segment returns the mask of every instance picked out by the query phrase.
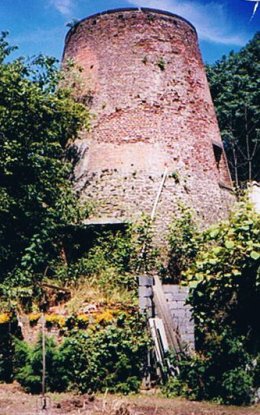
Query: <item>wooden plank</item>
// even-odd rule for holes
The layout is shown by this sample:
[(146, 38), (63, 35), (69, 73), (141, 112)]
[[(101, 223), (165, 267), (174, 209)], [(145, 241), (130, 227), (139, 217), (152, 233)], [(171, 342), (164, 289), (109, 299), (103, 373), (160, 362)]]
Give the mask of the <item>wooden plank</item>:
[(159, 316), (162, 320), (164, 324), (166, 335), (170, 348), (174, 349), (177, 355), (181, 352), (182, 348), (181, 347), (181, 340), (176, 325), (175, 325), (167, 303), (163, 290), (161, 282), (157, 275), (153, 277), (155, 283), (153, 287), (154, 296), (154, 300), (155, 306)]

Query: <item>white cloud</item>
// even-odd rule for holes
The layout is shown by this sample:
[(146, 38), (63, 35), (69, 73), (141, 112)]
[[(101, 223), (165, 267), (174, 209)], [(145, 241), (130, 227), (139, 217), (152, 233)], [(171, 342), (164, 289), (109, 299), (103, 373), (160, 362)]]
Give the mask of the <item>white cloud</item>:
[(49, 3), (53, 6), (63, 15), (67, 17), (71, 16), (73, 10), (74, 2), (73, 0), (49, 0)]
[(185, 18), (193, 24), (196, 28), (200, 39), (212, 42), (226, 45), (243, 46), (248, 38), (240, 33), (238, 28), (232, 23), (232, 16), (229, 15), (225, 6), (219, 2), (213, 1), (206, 4), (200, 1), (196, 0), (128, 0), (129, 3), (140, 7), (147, 7), (170, 11)]

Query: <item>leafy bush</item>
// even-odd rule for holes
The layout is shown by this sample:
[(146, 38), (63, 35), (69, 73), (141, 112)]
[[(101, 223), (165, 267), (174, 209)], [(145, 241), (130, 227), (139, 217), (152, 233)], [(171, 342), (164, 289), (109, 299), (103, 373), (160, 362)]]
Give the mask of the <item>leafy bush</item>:
[[(163, 388), (163, 392), (167, 397), (171, 397), (182, 396), (194, 400), (199, 400), (207, 398), (205, 391), (205, 373), (206, 367), (205, 362), (202, 356), (197, 355), (191, 356), (183, 354), (181, 359), (178, 363), (179, 371), (178, 375), (175, 377), (170, 377), (166, 383)], [(176, 356), (173, 353), (169, 358), (175, 363)]]
[(72, 387), (77, 389), (81, 392), (85, 392), (89, 389), (94, 391), (99, 390), (104, 391), (128, 393), (132, 391), (138, 391), (142, 377), (147, 350), (148, 340), (143, 322), (137, 317), (128, 317), (123, 314), (118, 317), (116, 325), (112, 324), (108, 325), (104, 328), (93, 332), (79, 332), (65, 340), (60, 352), (64, 355), (64, 365), (69, 367), (69, 376)]
[(0, 382), (11, 382), (13, 379), (14, 361), (13, 359), (15, 350), (14, 343), (14, 337), (19, 338), (21, 334), (17, 322), (15, 315), (12, 313), (2, 313), (2, 322), (0, 325)]
[[(83, 393), (89, 390), (98, 391), (105, 391), (126, 393), (138, 391), (142, 377), (147, 354), (148, 337), (145, 331), (145, 326), (140, 316), (128, 316), (122, 313), (117, 319), (116, 324), (112, 322), (104, 327), (97, 325), (87, 331), (74, 330), (59, 348), (51, 338), (47, 338), (46, 347), (46, 390), (51, 391), (63, 391), (69, 388)], [(27, 391), (34, 393), (41, 392), (42, 360), (41, 338), (38, 342), (35, 346), (31, 346), (21, 341), (16, 340), (15, 357), (15, 377)]]
[(173, 283), (179, 283), (181, 280), (182, 273), (187, 270), (195, 260), (199, 245), (198, 230), (192, 214), (191, 210), (182, 205), (179, 205), (179, 217), (172, 222), (170, 226), (168, 239), (169, 245), (169, 259), (167, 272), (167, 276), (170, 276), (170, 281)]
[(77, 285), (78, 282), (86, 279), (91, 284), (104, 290), (108, 294), (116, 288), (128, 290), (137, 290), (136, 281), (134, 277), (130, 272), (130, 261), (133, 254), (133, 247), (131, 241), (130, 230), (125, 233), (119, 231), (115, 234), (108, 232), (97, 236), (94, 246), (85, 254), (73, 262), (66, 264), (63, 262), (54, 265), (56, 276), (62, 283), (66, 283), (72, 285)]
[(232, 369), (234, 370), (226, 371), (223, 375), (222, 384), (224, 400), (226, 404), (234, 404), (238, 405), (249, 404), (252, 402), (252, 397), (254, 389), (253, 388), (253, 381), (252, 374), (248, 373), (248, 371), (238, 368)]
[(190, 299), (196, 323), (198, 338), (198, 346), (203, 349), (203, 340), (212, 332), (221, 333), (224, 329), (229, 328), (234, 336), (245, 336), (246, 348), (253, 353), (260, 352), (259, 313), (260, 285), (260, 245), (259, 241), (260, 229), (260, 217), (253, 209), (251, 205), (242, 201), (230, 216), (229, 220), (221, 223), (203, 233), (200, 248), (195, 261), (186, 273), (188, 281), (196, 284)]
[[(174, 378), (170, 378), (163, 388), (163, 392), (169, 397), (178, 396), (182, 396), (194, 400), (212, 400), (226, 404), (234, 404), (239, 405), (253, 403), (254, 395), (256, 388), (254, 381), (257, 371), (252, 362), (252, 357), (246, 351), (243, 346), (243, 339), (231, 338), (230, 333), (223, 333), (223, 335), (212, 338), (203, 354), (199, 353), (192, 356), (183, 355), (179, 364), (179, 374)], [(176, 359), (173, 354), (172, 359)]]
[[(246, 200), (242, 200), (226, 221), (218, 224), (203, 232), (199, 235), (190, 230), (190, 217), (184, 216), (179, 222), (181, 228), (173, 233), (174, 249), (172, 263), (176, 263), (183, 282), (187, 280), (191, 287), (189, 303), (191, 304), (196, 325), (196, 345), (198, 353), (192, 357), (184, 356), (179, 365), (180, 373), (175, 381), (171, 379), (165, 388), (165, 394), (170, 395), (179, 394), (194, 399), (210, 399), (229, 404), (248, 404), (253, 401), (255, 392), (260, 385), (259, 372), (260, 339), (259, 324), (260, 276), (260, 217)], [(185, 243), (186, 235), (189, 242)], [(188, 256), (183, 248), (187, 249)]]
[(171, 376), (173, 377), (170, 377), (162, 388), (162, 393), (168, 398), (182, 397), (186, 397), (186, 383), (182, 382), (179, 378), (180, 377)]
[(6, 324), (1, 324), (0, 327), (0, 381), (9, 382), (12, 380), (13, 368), (13, 349), (12, 338), (10, 333), (8, 329), (8, 323)]
[[(41, 337), (35, 346), (31, 346), (25, 342), (15, 339), (15, 355), (14, 359), (15, 375), (15, 379), (23, 386), (26, 391), (33, 393), (40, 393), (42, 386), (42, 340)], [(65, 371), (61, 364), (63, 358), (59, 351), (59, 349), (53, 338), (46, 337), (46, 391), (64, 391), (68, 385), (68, 379)]]
[(140, 222), (134, 225), (128, 225), (125, 231), (117, 231), (116, 233), (108, 232), (104, 232), (96, 235), (94, 246), (86, 253), (73, 263), (66, 265), (63, 262), (58, 268), (56, 265), (56, 275), (61, 281), (72, 282), (77, 282), (81, 277), (86, 278), (91, 282), (103, 289), (108, 293), (115, 288), (119, 288), (129, 290), (137, 290), (137, 282), (135, 277), (136, 271), (141, 272), (146, 272), (152, 269), (155, 265), (157, 256), (157, 252), (153, 247), (152, 241), (153, 237), (153, 233), (150, 220), (144, 215)]

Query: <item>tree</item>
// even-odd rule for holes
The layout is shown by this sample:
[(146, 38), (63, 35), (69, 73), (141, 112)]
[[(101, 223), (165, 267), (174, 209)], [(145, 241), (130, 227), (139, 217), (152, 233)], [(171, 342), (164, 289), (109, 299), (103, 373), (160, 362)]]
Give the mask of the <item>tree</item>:
[(197, 281), (191, 301), (195, 318), (197, 322), (197, 328), (202, 346), (206, 339), (213, 333), (221, 334), (226, 330), (232, 331), (232, 337), (244, 336), (247, 350), (253, 353), (260, 353), (259, 312), (260, 286), (260, 245), (259, 241), (260, 229), (260, 216), (256, 213), (251, 205), (242, 200), (231, 214), (228, 220), (217, 225), (204, 232), (200, 238), (200, 248), (193, 264), (186, 273), (189, 281)]
[(245, 181), (260, 180), (260, 109), (259, 105), (260, 99), (260, 31), (254, 37), (247, 46), (237, 53), (231, 52), (228, 57), (224, 57), (213, 65), (207, 67), (207, 72), (213, 99), (216, 109), (222, 136), (227, 154), (232, 175), (237, 186), (242, 185)]
[(77, 137), (78, 131), (88, 124), (88, 114), (86, 108), (73, 100), (69, 90), (59, 86), (61, 76), (54, 58), (40, 56), (29, 62), (22, 58), (7, 62), (7, 58), (13, 50), (6, 40), (7, 33), (2, 33), (0, 40), (0, 205), (0, 282), (8, 283), (12, 285), (27, 285), (42, 278), (44, 271), (51, 261), (60, 256), (65, 225), (79, 222), (81, 210), (69, 179), (72, 167), (65, 157), (67, 142)]

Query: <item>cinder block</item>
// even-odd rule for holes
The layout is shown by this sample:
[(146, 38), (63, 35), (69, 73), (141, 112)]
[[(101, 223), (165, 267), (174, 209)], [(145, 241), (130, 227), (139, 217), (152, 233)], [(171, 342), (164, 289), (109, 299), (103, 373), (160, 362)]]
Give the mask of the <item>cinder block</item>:
[(145, 276), (139, 276), (138, 278), (139, 284), (139, 286), (152, 286), (154, 282), (153, 279), (153, 277)]
[(139, 298), (140, 297), (151, 297), (153, 296), (153, 292), (152, 287), (146, 287), (140, 286), (138, 289)]

